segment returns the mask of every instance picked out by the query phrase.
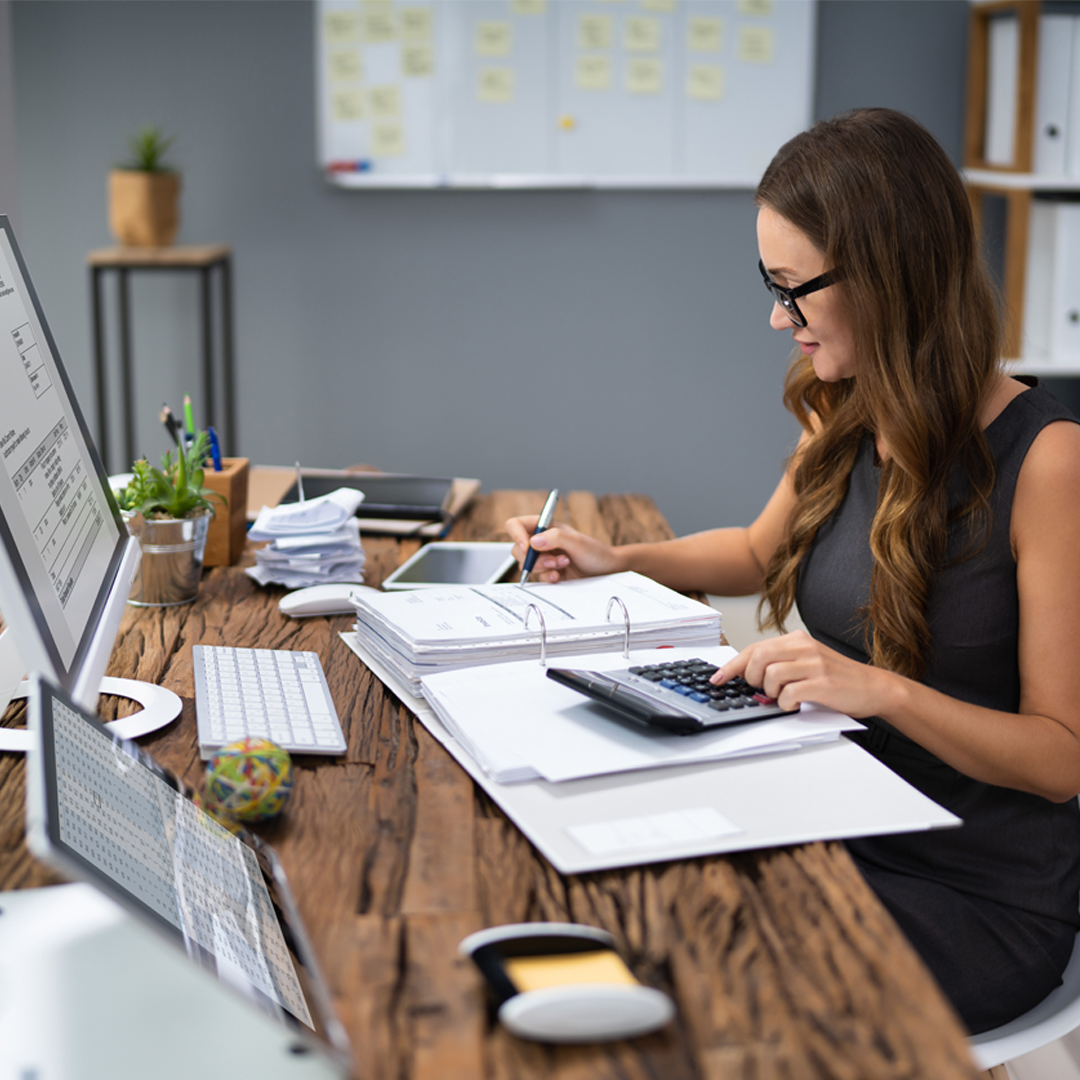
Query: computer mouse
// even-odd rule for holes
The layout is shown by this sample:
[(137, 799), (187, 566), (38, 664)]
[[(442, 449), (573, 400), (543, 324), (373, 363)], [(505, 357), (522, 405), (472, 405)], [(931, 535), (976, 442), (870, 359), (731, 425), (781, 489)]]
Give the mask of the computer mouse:
[(381, 595), (380, 591), (371, 587), (353, 583), (340, 583), (314, 586), (293, 591), (282, 598), (279, 604), (279, 611), (293, 618), (346, 613), (350, 614), (356, 611), (349, 597), (354, 594), (372, 594)]

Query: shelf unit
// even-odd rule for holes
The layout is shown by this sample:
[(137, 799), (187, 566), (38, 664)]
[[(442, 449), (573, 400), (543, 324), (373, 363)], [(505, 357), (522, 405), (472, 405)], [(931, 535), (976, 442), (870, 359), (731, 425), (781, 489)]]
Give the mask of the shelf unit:
[[(1044, 356), (1024, 355), (1024, 319), (1032, 201), (1034, 193), (1080, 195), (1080, 178), (1039, 175), (1033, 172), (1037, 71), (1039, 51), (1040, 0), (972, 0), (970, 16), (967, 104), (965, 123), (964, 173), (978, 233), (983, 234), (986, 196), (999, 196), (1005, 201), (1004, 271), (1002, 284), (1005, 309), (1005, 355), (1011, 369), (1037, 375), (1080, 375), (1080, 363)], [(991, 20), (1008, 15), (1017, 18), (1018, 50), (1014, 108), (1013, 159), (1007, 166), (986, 161), (985, 136), (989, 94)]]

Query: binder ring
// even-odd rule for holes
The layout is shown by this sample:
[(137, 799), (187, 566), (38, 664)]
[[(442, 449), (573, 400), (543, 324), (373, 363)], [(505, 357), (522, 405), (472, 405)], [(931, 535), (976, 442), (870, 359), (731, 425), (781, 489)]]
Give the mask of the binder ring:
[(538, 606), (534, 603), (529, 603), (526, 609), (524, 624), (525, 629), (528, 630), (530, 614), (535, 611), (539, 619), (541, 639), (540, 644), (540, 665), (546, 668), (546, 624), (542, 613)]
[(621, 598), (617, 596), (613, 596), (609, 599), (606, 614), (606, 618), (610, 623), (613, 604), (617, 604), (622, 612), (624, 624), (623, 651), (623, 659), (629, 659), (630, 630), (630, 621), (627, 609)]

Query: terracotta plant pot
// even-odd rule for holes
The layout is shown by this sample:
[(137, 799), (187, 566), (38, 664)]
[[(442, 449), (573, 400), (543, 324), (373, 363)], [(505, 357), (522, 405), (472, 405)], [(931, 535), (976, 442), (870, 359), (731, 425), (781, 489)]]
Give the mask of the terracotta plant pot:
[(109, 173), (109, 219), (110, 229), (120, 244), (127, 246), (166, 246), (173, 243), (179, 228), (179, 208), (180, 174), (173, 172), (148, 172), (132, 170), (114, 169)]

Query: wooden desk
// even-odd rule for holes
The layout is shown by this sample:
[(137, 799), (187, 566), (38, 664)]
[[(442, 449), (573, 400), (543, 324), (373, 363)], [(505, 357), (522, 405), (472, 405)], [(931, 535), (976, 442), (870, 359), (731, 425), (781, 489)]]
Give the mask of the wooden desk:
[[(318, 650), (347, 735), (348, 751), (342, 760), (299, 759), (294, 801), (284, 821), (262, 831), (279, 850), (356, 1053), (357, 1076), (372, 1080), (543, 1077), (547, 1080), (773, 1078), (975, 1077), (961, 1028), (924, 968), (838, 844), (817, 844), (572, 877), (556, 874), (415, 719), (371, 675), (337, 636), (351, 618), (289, 620), (275, 608), (282, 590), (259, 588), (235, 567), (207, 571), (197, 602), (183, 609), (128, 609), (109, 673), (161, 682), (185, 699), (183, 716), (167, 730), (142, 741), (160, 761), (196, 785), (201, 775), (195, 732), (191, 646), (197, 642)], [(567, 920), (602, 926), (617, 936), (640, 977), (674, 995), (678, 1020), (664, 1032), (634, 1041), (600, 1046), (552, 1048), (518, 1041), (487, 1021), (479, 977), (455, 952), (461, 937), (483, 926), (534, 919)], [(586, 531), (622, 543), (672, 535), (649, 498), (572, 494), (562, 503), (565, 518)], [(0, 754), (0, 889), (37, 886), (57, 879), (29, 856), (23, 841), (24, 766), (21, 757)], [(537, 511), (544, 492), (503, 492), (478, 498), (455, 525), (453, 539), (492, 539), (511, 514)], [(417, 542), (366, 536), (368, 583), (376, 584), (416, 548)]]

